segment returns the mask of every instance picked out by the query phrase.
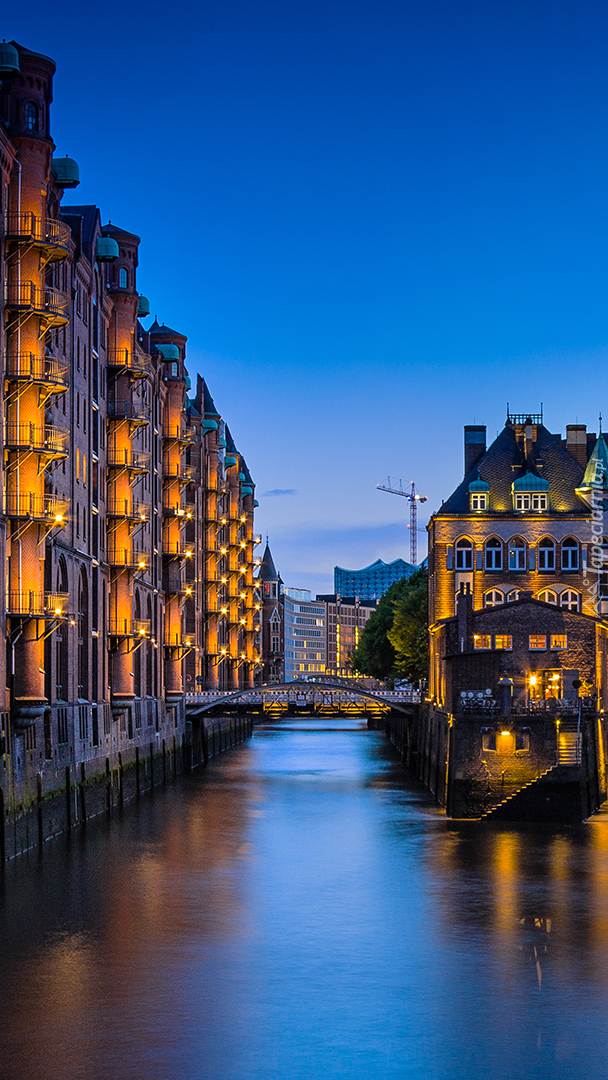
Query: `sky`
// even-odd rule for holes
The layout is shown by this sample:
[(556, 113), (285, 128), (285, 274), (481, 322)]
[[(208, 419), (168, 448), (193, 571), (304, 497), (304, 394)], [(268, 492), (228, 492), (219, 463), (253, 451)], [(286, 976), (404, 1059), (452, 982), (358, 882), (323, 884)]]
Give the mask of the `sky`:
[[(57, 8), (34, 0), (3, 15), (1, 34), (57, 61), (52, 122), (57, 151), (78, 160), (82, 185), (63, 200), (98, 204), (106, 219), (141, 236), (138, 289), (150, 299), (152, 315), (188, 336), (188, 370), (202, 373), (256, 481), (256, 531), (266, 536), (286, 585), (332, 592), (334, 564), (356, 569), (377, 559), (409, 558), (408, 502), (375, 488), (390, 475), (414, 482), (427, 500), (418, 510), (421, 525), (463, 478), (463, 424), (486, 424), (490, 441), (503, 426), (507, 412), (543, 411), (548, 430), (565, 432), (566, 423), (584, 423), (594, 432), (605, 407), (608, 339), (608, 5), (594, 0), (459, 0), (299, 0), (175, 0), (171, 3), (108, 0), (102, 7), (63, 0)], [(426, 536), (420, 532), (418, 558), (426, 554)]]

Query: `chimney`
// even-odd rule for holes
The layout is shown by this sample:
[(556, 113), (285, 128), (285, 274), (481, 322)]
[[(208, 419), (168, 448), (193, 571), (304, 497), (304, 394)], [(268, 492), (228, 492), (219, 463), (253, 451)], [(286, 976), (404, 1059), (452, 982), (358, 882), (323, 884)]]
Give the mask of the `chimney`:
[(468, 425), (464, 427), (464, 454), (465, 476), (470, 472), (481, 459), (486, 450), (486, 425)]
[(525, 456), (527, 467), (533, 467), (534, 463), (533, 458), (534, 436), (534, 429), (531, 422), (527, 422), (524, 429), (525, 447)]
[(469, 651), (472, 646), (472, 627), (473, 597), (469, 583), (461, 583), (460, 589), (456, 597), (456, 602), (458, 625), (458, 651), (462, 652)]
[(566, 446), (568, 451), (584, 469), (587, 464), (587, 438), (586, 425), (567, 425), (566, 430)]

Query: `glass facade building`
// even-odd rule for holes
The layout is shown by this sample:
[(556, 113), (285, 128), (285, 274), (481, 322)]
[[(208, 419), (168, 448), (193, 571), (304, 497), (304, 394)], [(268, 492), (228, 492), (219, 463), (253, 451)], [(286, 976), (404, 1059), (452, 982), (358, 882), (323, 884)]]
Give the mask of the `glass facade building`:
[(341, 596), (354, 596), (360, 599), (380, 599), (393, 583), (403, 578), (409, 578), (418, 568), (401, 559), (397, 559), (387, 564), (383, 560), (379, 559), (368, 566), (359, 570), (351, 570), (336, 566), (334, 570), (334, 592)]

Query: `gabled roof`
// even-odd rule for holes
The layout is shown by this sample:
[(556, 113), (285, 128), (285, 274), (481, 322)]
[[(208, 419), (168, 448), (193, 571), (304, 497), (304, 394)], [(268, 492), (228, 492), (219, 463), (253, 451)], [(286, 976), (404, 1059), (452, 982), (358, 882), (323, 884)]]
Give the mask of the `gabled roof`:
[[(514, 427), (508, 423), (484, 454), (434, 516), (469, 514), (469, 486), (479, 477), (490, 484), (490, 512), (513, 514), (512, 487), (515, 481), (525, 476), (530, 470), (530, 463), (526, 462), (524, 449), (516, 440)], [(539, 477), (549, 483), (553, 512), (587, 515), (588, 509), (576, 494), (576, 489), (580, 486), (584, 470), (562, 443), (560, 436), (551, 433), (540, 423), (537, 428), (537, 438), (533, 446), (533, 465)]]
[(82, 218), (82, 244), (91, 244), (94, 238), (97, 224), (101, 228), (101, 222), (100, 211), (96, 205), (84, 205), (70, 206), (62, 205), (60, 209), (60, 216), (68, 225), (70, 218)]
[(226, 449), (227, 453), (239, 453), (232, 437), (229, 427), (226, 425), (225, 431), (226, 445)]

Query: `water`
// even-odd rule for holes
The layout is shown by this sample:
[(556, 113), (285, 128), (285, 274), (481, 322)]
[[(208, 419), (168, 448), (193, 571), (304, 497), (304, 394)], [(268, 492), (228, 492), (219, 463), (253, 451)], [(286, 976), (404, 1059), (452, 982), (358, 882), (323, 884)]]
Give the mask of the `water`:
[(125, 812), (124, 817), (89, 825), (87, 839), (56, 840), (8, 865), (3, 879), (0, 960), (0, 1078), (7, 1080), (311, 1080), (338, 1077), (373, 1080), (482, 1080), (608, 1079), (608, 822), (564, 828), (448, 822), (423, 791), (408, 781), (385, 738), (354, 721), (298, 720), (259, 728), (253, 740)]

